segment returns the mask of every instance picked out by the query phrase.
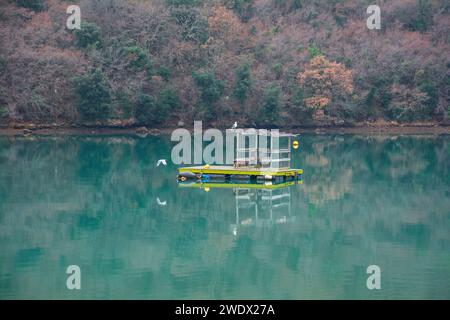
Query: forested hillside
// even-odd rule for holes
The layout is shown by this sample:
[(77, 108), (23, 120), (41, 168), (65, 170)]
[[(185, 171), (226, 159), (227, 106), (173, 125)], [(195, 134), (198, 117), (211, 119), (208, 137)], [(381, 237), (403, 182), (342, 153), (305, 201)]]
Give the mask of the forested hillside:
[[(88, 124), (145, 125), (151, 127), (175, 126), (181, 121), (203, 120), (211, 125), (228, 125), (237, 120), (242, 124), (268, 126), (312, 125), (321, 123), (344, 124), (381, 119), (400, 122), (423, 121), (442, 121), (450, 118), (450, 2), (446, 0), (310, 0), (93, 0), (71, 1), (49, 0), (0, 0), (0, 123), (30, 122), (40, 124)], [(81, 9), (81, 30), (66, 29), (67, 7), (77, 3)], [(368, 30), (366, 9), (372, 3), (381, 7), (381, 30)]]

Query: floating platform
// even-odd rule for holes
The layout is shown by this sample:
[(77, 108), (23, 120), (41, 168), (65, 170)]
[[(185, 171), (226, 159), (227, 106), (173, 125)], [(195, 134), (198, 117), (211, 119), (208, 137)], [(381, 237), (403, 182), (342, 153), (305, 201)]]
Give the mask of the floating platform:
[(300, 180), (303, 173), (303, 169), (278, 168), (280, 169), (270, 168), (240, 167), (228, 166), (207, 166), (182, 167), (178, 169), (179, 173), (177, 178), (182, 181), (194, 180), (198, 180), (206, 182), (212, 182), (210, 181), (220, 182), (241, 181), (243, 180), (255, 182), (260, 181), (265, 181), (282, 182)]
[(186, 188), (196, 188), (203, 189), (207, 188), (211, 189), (215, 188), (226, 189), (232, 188), (233, 189), (237, 188), (250, 189), (280, 189), (295, 185), (297, 183), (301, 185), (303, 181), (293, 181), (275, 184), (273, 184), (270, 182), (255, 184), (257, 183), (222, 183), (200, 182), (183, 182), (179, 183), (179, 187)]

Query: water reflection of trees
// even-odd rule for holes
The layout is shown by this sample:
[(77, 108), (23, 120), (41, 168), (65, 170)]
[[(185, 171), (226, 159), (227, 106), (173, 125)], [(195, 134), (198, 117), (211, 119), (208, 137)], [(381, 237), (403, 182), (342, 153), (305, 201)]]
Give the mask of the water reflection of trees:
[[(449, 229), (450, 142), (446, 137), (306, 136), (301, 139), (302, 150), (294, 162), (305, 171), (304, 184), (293, 188), (292, 205), (295, 222), (264, 228), (243, 228), (236, 237), (229, 230), (235, 222), (235, 202), (232, 190), (183, 190), (177, 188), (172, 164), (154, 170), (157, 159), (170, 157), (170, 144), (166, 138), (137, 139), (131, 137), (0, 138), (0, 296), (5, 292), (27, 295), (47, 286), (50, 270), (56, 273), (75, 260), (88, 269), (86, 277), (105, 291), (85, 290), (88, 297), (124, 297), (126, 292), (138, 298), (192, 298), (267, 297), (288, 298), (368, 296), (364, 286), (356, 287), (354, 281), (365, 281), (364, 266), (376, 262), (391, 268), (388, 276), (393, 283), (408, 266), (414, 265), (413, 276), (433, 267), (436, 274), (410, 285), (419, 296), (429, 291), (426, 280), (433, 285), (435, 294), (448, 297), (445, 268), (450, 262), (445, 254), (450, 246)], [(53, 283), (54, 289), (60, 296), (69, 295)], [(31, 271), (37, 269), (42, 271), (41, 277), (32, 277)], [(167, 206), (158, 206), (157, 197), (168, 202)], [(384, 294), (393, 295), (395, 290), (388, 287)]]
[(430, 180), (436, 176), (427, 174), (436, 171), (442, 172), (443, 176), (437, 179), (449, 179), (444, 177), (449, 173), (448, 159), (449, 145), (444, 137), (430, 137), (422, 136), (408, 137), (386, 136), (355, 136), (351, 137), (335, 136), (305, 136), (303, 140), (303, 150), (300, 163), (305, 167), (305, 193), (312, 203), (317, 204), (324, 203), (329, 200), (337, 200), (354, 191), (355, 185), (362, 184), (369, 186), (380, 180), (389, 185), (408, 182), (414, 184), (410, 187), (422, 188), (428, 184), (433, 184)]

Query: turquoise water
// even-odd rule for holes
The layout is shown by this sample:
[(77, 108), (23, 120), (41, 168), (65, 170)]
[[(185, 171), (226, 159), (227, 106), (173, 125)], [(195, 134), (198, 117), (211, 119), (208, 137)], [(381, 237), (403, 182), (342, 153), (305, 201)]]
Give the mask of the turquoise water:
[[(295, 153), (294, 164), (305, 170), (304, 183), (278, 190), (249, 191), (244, 190), (179, 188), (175, 179), (177, 167), (169, 162), (167, 167), (155, 167), (158, 159), (170, 159), (172, 144), (167, 137), (140, 138), (128, 136), (96, 137), (56, 137), (0, 138), (0, 299), (357, 299), (450, 299), (450, 136), (398, 136), (306, 135), (301, 139), (301, 150)], [(81, 290), (68, 290), (66, 269), (70, 264), (81, 267)], [(381, 267), (381, 290), (368, 290), (366, 268), (373, 264)]]

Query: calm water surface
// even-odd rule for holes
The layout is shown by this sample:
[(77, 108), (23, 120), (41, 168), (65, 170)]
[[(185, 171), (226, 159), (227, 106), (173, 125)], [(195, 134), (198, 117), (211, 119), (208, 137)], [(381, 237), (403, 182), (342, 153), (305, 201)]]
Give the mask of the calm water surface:
[[(168, 137), (133, 138), (125, 136), (103, 137), (82, 137), (0, 138), (0, 299), (129, 299), (390, 299), (401, 298), (450, 299), (450, 136), (404, 136), (305, 135), (301, 140), (301, 150), (295, 153), (294, 167), (304, 168), (304, 183), (275, 191), (252, 191), (225, 189), (180, 188), (176, 181), (176, 165), (156, 167), (157, 159), (169, 159), (172, 145)], [(372, 264), (380, 265), (382, 273), (382, 289), (370, 291), (366, 287), (366, 267)], [(82, 290), (66, 289), (66, 267), (73, 264), (81, 267)]]

